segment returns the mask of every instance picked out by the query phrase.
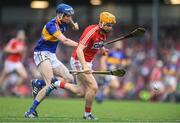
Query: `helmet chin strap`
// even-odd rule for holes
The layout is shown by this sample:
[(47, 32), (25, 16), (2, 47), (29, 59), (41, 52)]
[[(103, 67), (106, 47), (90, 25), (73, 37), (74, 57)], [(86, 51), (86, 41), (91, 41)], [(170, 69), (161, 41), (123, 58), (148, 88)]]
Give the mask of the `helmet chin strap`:
[(64, 15), (64, 13), (60, 14), (58, 14), (58, 19), (61, 20), (62, 20), (62, 19)]
[(99, 22), (99, 27), (102, 28), (103, 28), (103, 27), (105, 23), (103, 22)]
[(103, 27), (105, 24), (104, 22), (99, 22), (99, 26), (103, 34), (104, 33), (108, 33), (109, 31), (104, 30)]

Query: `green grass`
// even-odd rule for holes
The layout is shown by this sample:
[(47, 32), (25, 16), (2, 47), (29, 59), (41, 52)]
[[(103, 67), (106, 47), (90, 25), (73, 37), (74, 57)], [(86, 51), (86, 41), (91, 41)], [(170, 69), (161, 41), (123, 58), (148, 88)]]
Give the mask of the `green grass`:
[[(5, 98), (0, 98), (0, 122), (55, 122), (86, 122), (86, 121), (82, 119), (83, 114), (84, 104), (83, 100), (79, 99), (47, 99), (40, 105), (38, 109), (39, 117), (38, 119), (25, 119), (23, 115), (24, 115), (24, 113), (29, 107), (31, 105), (32, 99), (21, 98), (15, 98), (7, 97)], [(101, 104), (94, 103), (94, 107), (93, 109), (94, 115), (98, 117), (100, 119), (96, 122), (180, 122), (180, 104), (170, 103), (153, 103), (145, 102), (123, 101), (110, 101), (108, 100)]]

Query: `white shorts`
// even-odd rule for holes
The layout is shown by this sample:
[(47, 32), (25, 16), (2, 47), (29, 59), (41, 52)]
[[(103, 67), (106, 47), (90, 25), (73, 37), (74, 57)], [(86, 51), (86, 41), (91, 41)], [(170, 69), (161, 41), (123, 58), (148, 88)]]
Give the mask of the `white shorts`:
[(58, 66), (62, 64), (57, 58), (55, 53), (52, 53), (48, 51), (40, 51), (38, 52), (34, 52), (34, 61), (37, 67), (42, 61), (43, 61), (47, 59), (49, 59), (51, 64), (52, 68), (56, 68)]
[(107, 75), (106, 77), (105, 75), (105, 80), (108, 82), (113, 81), (111, 80), (119, 79), (115, 76), (111, 75)]
[(154, 90), (155, 87), (157, 87), (159, 91), (163, 91), (164, 89), (164, 85), (162, 81), (157, 81), (159, 80), (150, 82), (150, 86), (151, 90)]
[[(71, 68), (74, 70), (82, 70), (82, 66), (79, 60), (75, 60), (75, 59), (71, 57), (70, 62)], [(92, 65), (93, 67), (92, 62), (87, 62), (88, 67), (91, 69), (92, 69)]]
[(6, 60), (5, 63), (5, 71), (8, 73), (12, 72), (22, 67), (24, 65), (20, 62), (14, 62)]

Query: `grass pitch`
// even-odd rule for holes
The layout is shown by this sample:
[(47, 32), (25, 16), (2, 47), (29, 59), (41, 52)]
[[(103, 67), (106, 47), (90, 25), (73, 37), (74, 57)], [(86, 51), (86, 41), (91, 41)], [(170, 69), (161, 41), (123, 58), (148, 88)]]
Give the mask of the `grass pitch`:
[[(35, 119), (28, 119), (24, 118), (24, 112), (27, 111), (32, 102), (32, 99), (28, 98), (13, 98), (9, 97), (3, 98), (1, 96), (0, 101), (0, 122), (89, 122), (87, 121), (82, 119), (84, 107), (84, 101), (81, 99), (47, 99), (39, 106), (37, 110), (39, 114), (39, 118)], [(94, 103), (93, 111), (95, 116), (99, 118), (99, 120), (94, 122), (180, 122), (180, 104), (170, 103), (153, 103), (145, 102), (125, 101), (112, 101), (106, 100), (103, 104)]]

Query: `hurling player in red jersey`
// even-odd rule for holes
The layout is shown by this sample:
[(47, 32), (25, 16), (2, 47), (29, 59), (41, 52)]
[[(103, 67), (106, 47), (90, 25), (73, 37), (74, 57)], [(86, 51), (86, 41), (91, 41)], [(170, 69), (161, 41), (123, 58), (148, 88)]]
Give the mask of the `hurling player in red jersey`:
[(17, 85), (14, 90), (14, 93), (18, 94), (17, 88), (18, 88), (27, 77), (27, 73), (23, 64), (22, 65), (22, 60), (23, 54), (26, 48), (25, 43), (25, 32), (23, 30), (19, 30), (17, 33), (16, 37), (10, 40), (6, 46), (5, 45), (4, 51), (8, 54), (6, 59), (5, 61), (4, 68), (1, 74), (0, 79), (0, 87), (6, 79), (7, 79), (10, 74), (10, 73), (15, 72), (17, 72), (19, 76), (18, 81), (17, 79), (16, 85)]
[(94, 57), (97, 53), (99, 49), (103, 51), (104, 52), (106, 52), (106, 49), (101, 45), (103, 41), (107, 40), (108, 34), (112, 29), (112, 26), (116, 23), (116, 19), (114, 15), (108, 12), (102, 12), (100, 15), (100, 19), (99, 24), (93, 25), (88, 26), (84, 31), (80, 39), (80, 41), (77, 47), (73, 52), (71, 59), (71, 65), (72, 69), (77, 70), (84, 70), (85, 72), (86, 73), (78, 74), (77, 77), (77, 82), (82, 89), (84, 93), (85, 99), (85, 108), (84, 119), (92, 120), (96, 120), (97, 118), (92, 115), (91, 113), (93, 101), (95, 96), (98, 89), (98, 86), (96, 81), (94, 77), (91, 73), (92, 67), (92, 62)]

